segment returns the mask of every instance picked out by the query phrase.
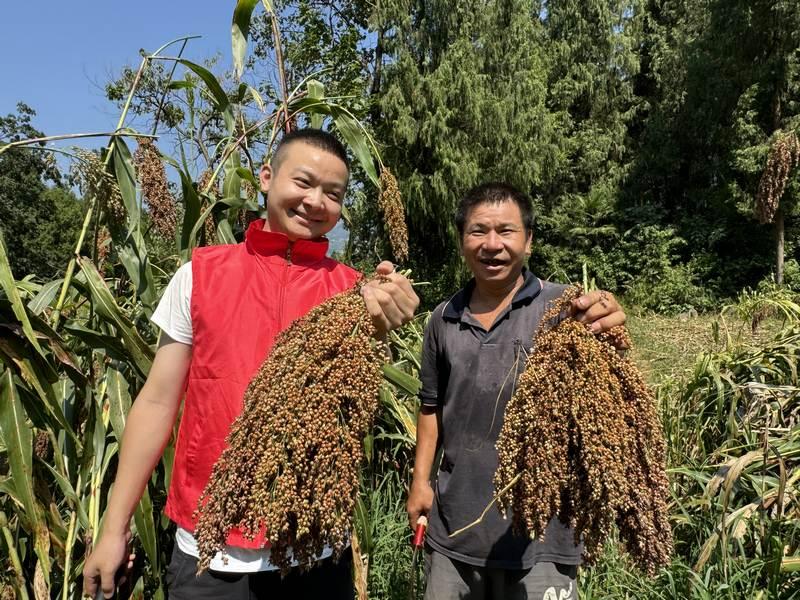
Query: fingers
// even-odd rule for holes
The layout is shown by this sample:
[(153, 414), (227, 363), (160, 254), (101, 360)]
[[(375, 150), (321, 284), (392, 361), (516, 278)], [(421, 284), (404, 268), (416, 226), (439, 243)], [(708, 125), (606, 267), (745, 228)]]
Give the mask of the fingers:
[(626, 316), (624, 312), (620, 311), (616, 311), (611, 314), (591, 322), (590, 329), (593, 333), (599, 333), (607, 331), (614, 327), (625, 324)]
[(389, 275), (395, 271), (395, 265), (389, 261), (382, 261), (376, 268), (376, 273), (382, 275)]
[(116, 587), (115, 579), (116, 571), (112, 570), (112, 571), (100, 571), (101, 581), (101, 587), (103, 594), (105, 598), (113, 598)]
[[(383, 281), (375, 280), (371, 281), (362, 287), (362, 294), (368, 311), (380, 335), (399, 327), (412, 319), (419, 304), (419, 300), (409, 280), (399, 273), (391, 272), (384, 275), (387, 279)], [(388, 269), (387, 265), (393, 269), (393, 265), (385, 260), (378, 268)]]
[(421, 513), (419, 510), (408, 510), (409, 525), (412, 530), (415, 530), (417, 522)]
[(362, 289), (362, 294), (367, 310), (371, 317), (379, 335), (382, 335), (394, 328), (399, 326), (402, 322), (402, 312), (397, 306), (393, 298), (385, 291), (376, 289), (370, 286), (364, 286)]
[(611, 293), (603, 291), (592, 291), (574, 300), (570, 311), (576, 320), (590, 325), (590, 330), (595, 333), (606, 331), (615, 326), (624, 324), (627, 318), (620, 305)]
[(94, 599), (97, 593), (98, 585), (99, 571), (88, 564), (85, 566), (83, 575), (84, 587), (84, 595)]

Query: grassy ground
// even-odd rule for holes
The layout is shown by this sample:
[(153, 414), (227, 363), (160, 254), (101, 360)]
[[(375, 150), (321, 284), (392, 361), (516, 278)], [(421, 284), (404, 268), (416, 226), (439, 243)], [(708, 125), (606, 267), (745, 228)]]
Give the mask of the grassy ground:
[[(724, 345), (727, 338), (740, 339), (745, 343), (756, 344), (770, 339), (779, 329), (781, 324), (779, 320), (764, 321), (753, 334), (749, 325), (729, 319), (721, 319), (719, 315), (705, 314), (686, 318), (682, 317), (651, 314), (631, 314), (628, 320), (628, 325), (633, 341), (632, 359), (644, 374), (651, 385), (657, 385), (667, 378), (679, 377), (692, 369), (699, 354), (708, 351), (720, 350)], [(719, 333), (715, 338), (715, 323)]]

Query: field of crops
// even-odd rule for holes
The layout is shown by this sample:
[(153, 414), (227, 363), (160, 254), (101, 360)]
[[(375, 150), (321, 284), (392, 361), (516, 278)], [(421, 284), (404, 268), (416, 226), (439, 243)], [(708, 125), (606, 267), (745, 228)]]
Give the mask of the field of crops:
[[(201, 246), (237, 242), (249, 220), (263, 211), (249, 142), (254, 133), (267, 131), (266, 148), (299, 120), (313, 127), (329, 126), (346, 142), (363, 186), (380, 201), (401, 203), (399, 188), (369, 130), (350, 111), (347, 98), (327, 95), (323, 85), (310, 77), (290, 91), (281, 72), (282, 98), (272, 105), (239, 78), (246, 67), (247, 31), (255, 2), (239, 2), (251, 8), (234, 13), (233, 39), (236, 92), (231, 94), (208, 68), (181, 58), (182, 38), (142, 57), (139, 70), (131, 77), (118, 127), (100, 152), (69, 151), (75, 182), (83, 194), (83, 220), (73, 253), (63, 257), (63, 267), (53, 279), (17, 275), (8, 247), (0, 240), (0, 598), (80, 599), (84, 561), (101, 530), (115, 474), (126, 417), (151, 368), (159, 332), (149, 320), (172, 274)], [(631, 356), (655, 390), (658, 413), (665, 430), (670, 491), (669, 514), (676, 551), (671, 563), (651, 580), (633, 567), (619, 543), (608, 542), (596, 567), (579, 571), (581, 599), (800, 599), (800, 297), (789, 289), (774, 286), (742, 293), (727, 307), (666, 317), (628, 306), (634, 346)], [(411, 323), (390, 334), (391, 361), (383, 366), (377, 425), (364, 439), (366, 460), (354, 513), (357, 587), (372, 599), (407, 599), (413, 574), (405, 503), (415, 438), (420, 351), (426, 312)], [(163, 513), (172, 467), (174, 434), (136, 509), (131, 528), (136, 559), (127, 591), (135, 598), (166, 598), (165, 572), (176, 528)], [(132, 101), (152, 70), (161, 62), (181, 67), (183, 79), (166, 81), (171, 93), (180, 94), (191, 120), (205, 121), (182, 140), (174, 157), (163, 154), (152, 143), (155, 134), (126, 127)], [(37, 140), (18, 140), (0, 148), (0, 154), (43, 150)], [(356, 206), (391, 219), (402, 219), (384, 206), (368, 207)], [(407, 244), (381, 228), (386, 248)]]

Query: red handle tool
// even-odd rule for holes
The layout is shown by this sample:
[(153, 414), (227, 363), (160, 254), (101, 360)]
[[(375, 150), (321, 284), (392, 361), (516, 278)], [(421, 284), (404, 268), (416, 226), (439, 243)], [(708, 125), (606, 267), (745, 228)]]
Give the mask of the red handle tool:
[(428, 523), (427, 516), (421, 515), (418, 519), (416, 528), (412, 544), (414, 548), (422, 548), (424, 544), (425, 535)]

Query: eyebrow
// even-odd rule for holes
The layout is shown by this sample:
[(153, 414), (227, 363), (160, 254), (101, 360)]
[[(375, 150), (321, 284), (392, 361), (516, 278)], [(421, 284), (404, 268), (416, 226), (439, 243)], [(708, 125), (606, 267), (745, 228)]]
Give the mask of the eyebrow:
[[(511, 222), (506, 222), (497, 224), (496, 228), (513, 228), (517, 229), (521, 228), (520, 224), (515, 223)], [(469, 228), (479, 227), (483, 228), (487, 228), (492, 227), (485, 223), (477, 222), (470, 225), (469, 224)]]

